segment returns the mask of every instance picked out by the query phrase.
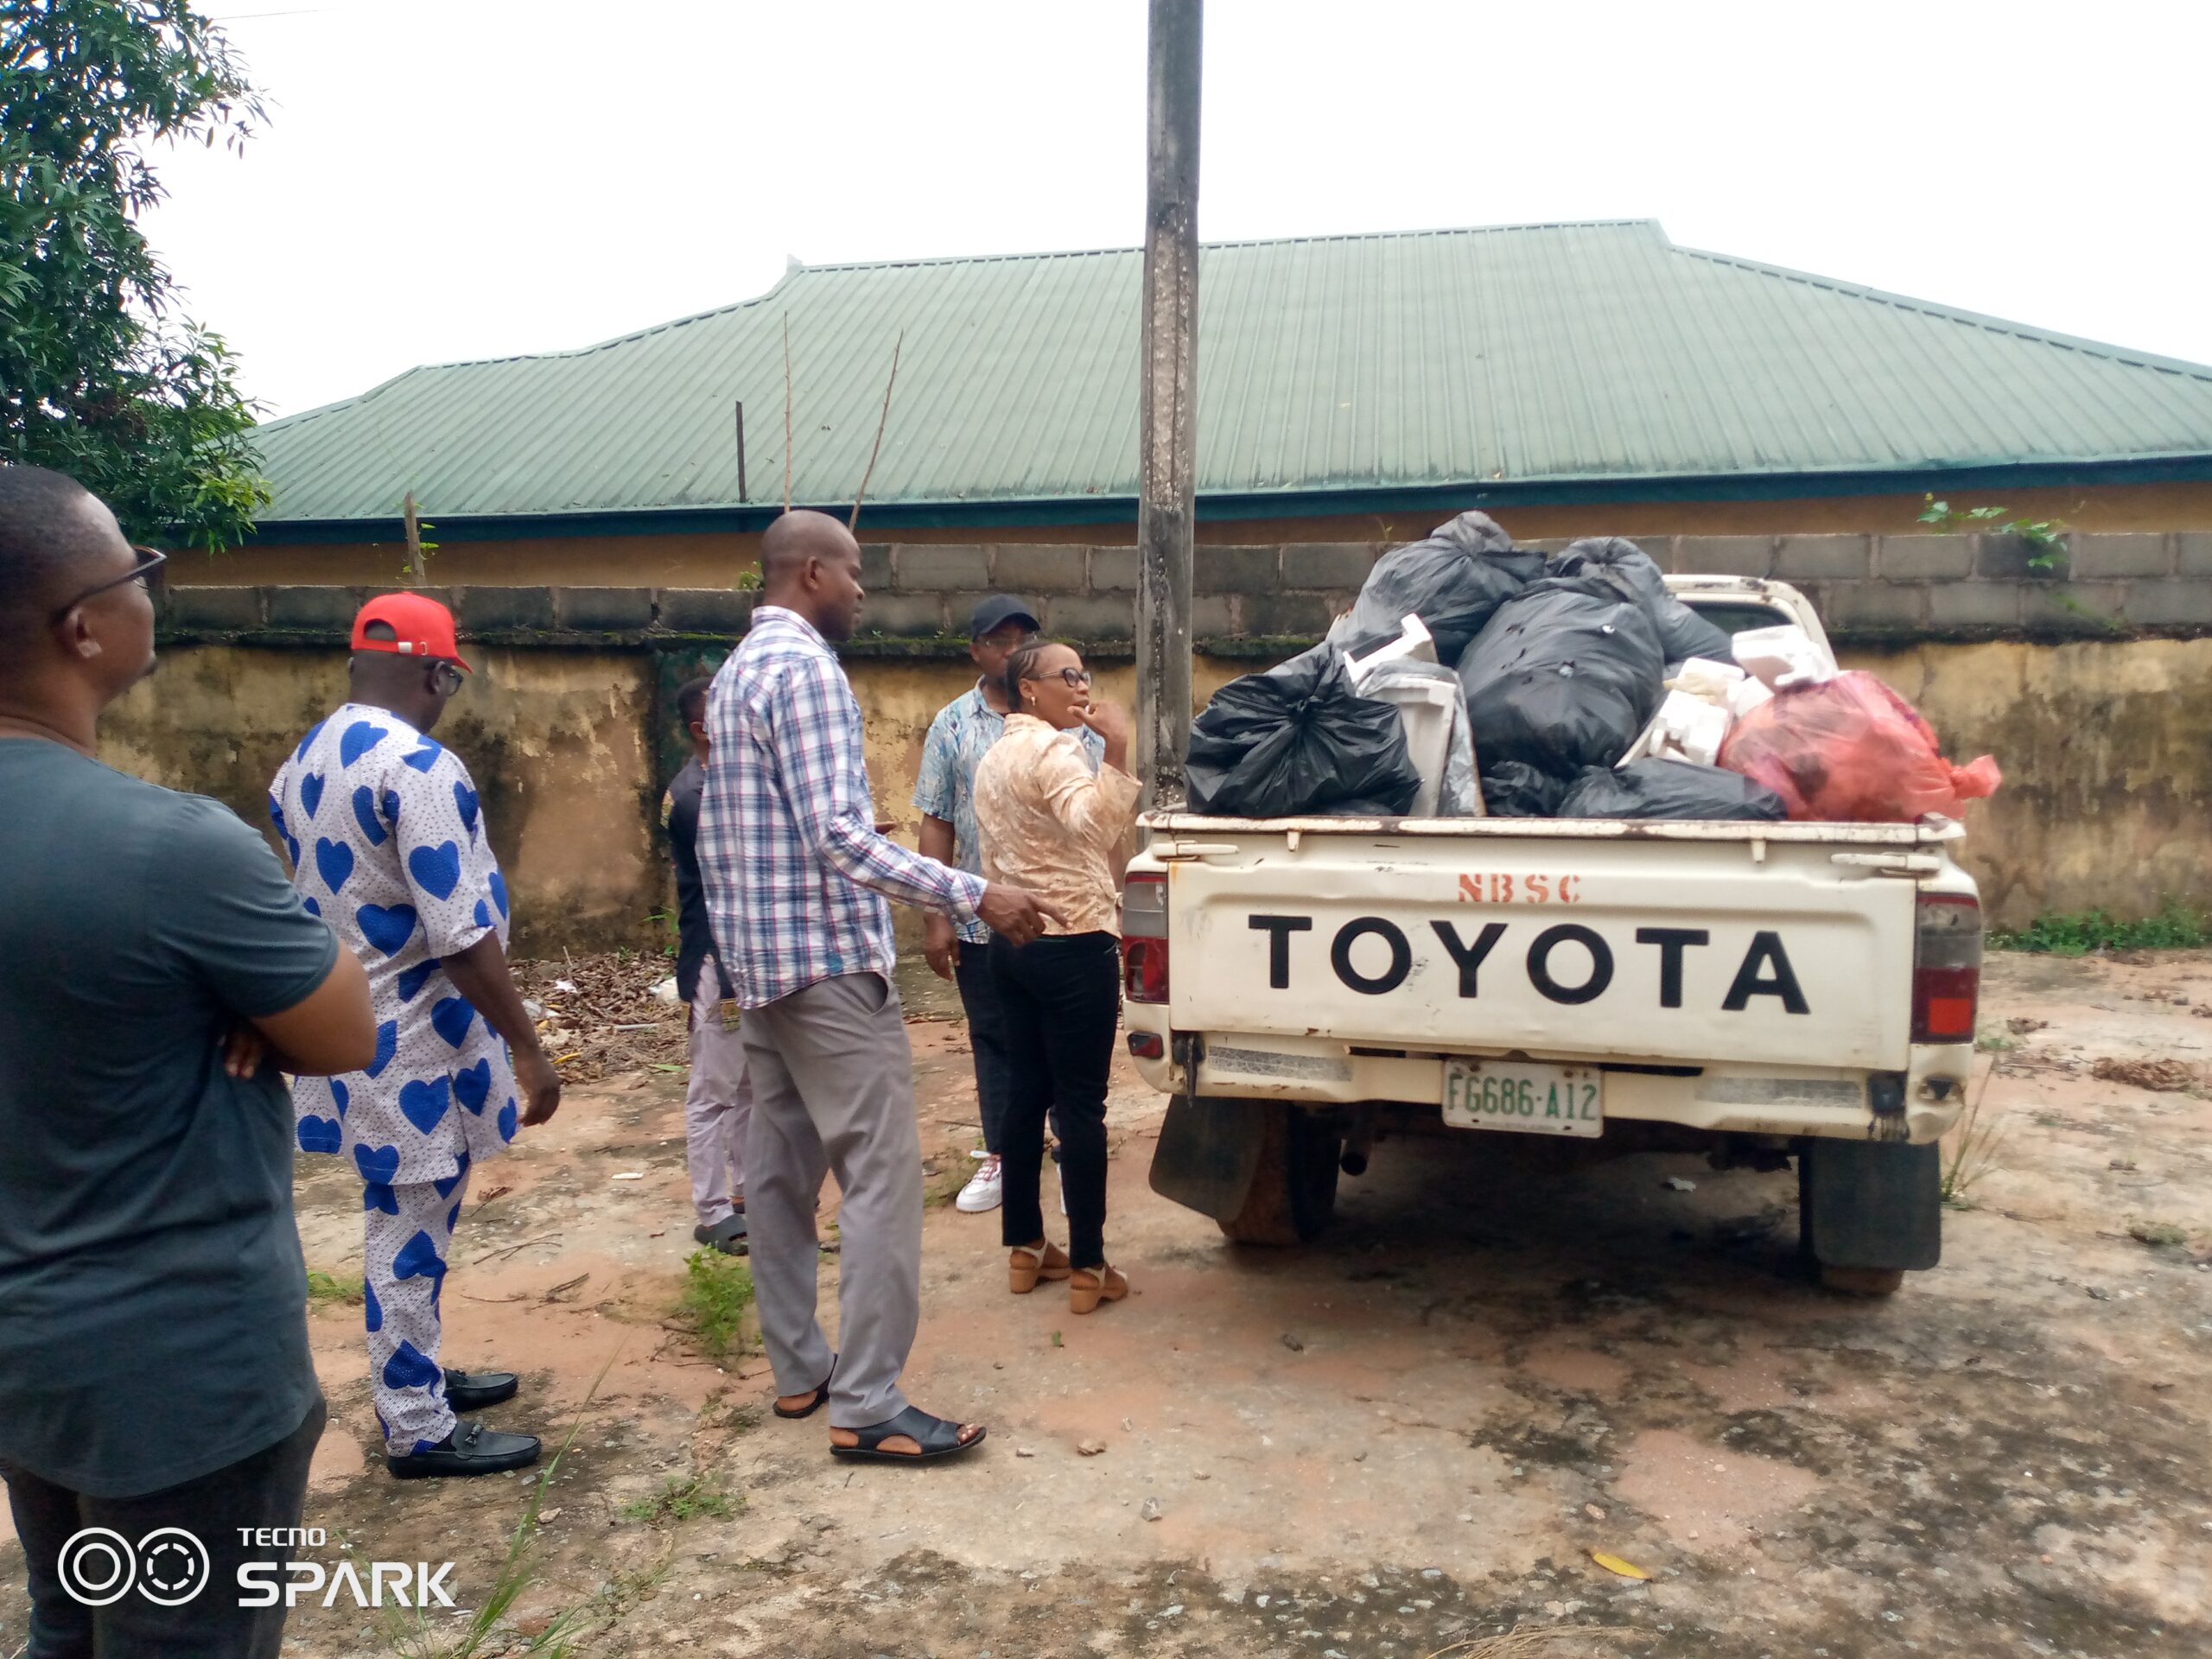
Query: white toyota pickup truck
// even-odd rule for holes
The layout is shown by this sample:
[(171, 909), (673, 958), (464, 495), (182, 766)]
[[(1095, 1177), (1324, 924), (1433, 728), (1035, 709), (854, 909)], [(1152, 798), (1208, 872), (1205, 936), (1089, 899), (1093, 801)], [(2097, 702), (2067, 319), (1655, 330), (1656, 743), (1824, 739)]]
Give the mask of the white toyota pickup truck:
[[(1434, 818), (1235, 819), (1167, 811), (1147, 817), (1149, 844), (1129, 865), (1123, 915), (1127, 1046), (1146, 1080), (1173, 1096), (1150, 1175), (1155, 1190), (1217, 1220), (1232, 1240), (1281, 1245), (1309, 1239), (1331, 1217), (1339, 1172), (1359, 1175), (1378, 1135), (1431, 1129), (1582, 1138), (1590, 1152), (1706, 1149), (1719, 1165), (1799, 1168), (1804, 1248), (1827, 1284), (1879, 1294), (1939, 1259), (1939, 1139), (1961, 1109), (1974, 1052), (1983, 928), (1975, 884), (1948, 856), (1961, 825)], [(1777, 582), (1692, 576), (1669, 579), (1678, 595), (1730, 632), (1795, 621), (1827, 643), (1804, 596)]]

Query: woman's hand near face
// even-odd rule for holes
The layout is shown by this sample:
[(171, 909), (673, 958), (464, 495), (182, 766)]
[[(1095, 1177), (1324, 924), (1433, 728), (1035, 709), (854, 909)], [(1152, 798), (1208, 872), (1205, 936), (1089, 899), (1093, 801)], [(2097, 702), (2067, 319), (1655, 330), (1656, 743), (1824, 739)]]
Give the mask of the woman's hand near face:
[(1092, 701), (1079, 711), (1082, 721), (1104, 741), (1105, 762), (1125, 772), (1128, 771), (1128, 756), (1133, 725), (1128, 713), (1116, 703)]

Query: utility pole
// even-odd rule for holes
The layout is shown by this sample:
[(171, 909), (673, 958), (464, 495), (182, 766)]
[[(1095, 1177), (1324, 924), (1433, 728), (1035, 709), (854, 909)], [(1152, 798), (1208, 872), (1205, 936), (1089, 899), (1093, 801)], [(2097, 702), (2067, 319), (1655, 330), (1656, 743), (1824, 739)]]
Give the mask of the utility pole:
[(1148, 31), (1147, 200), (1143, 268), (1137, 625), (1137, 760), (1147, 806), (1180, 806), (1185, 798), (1185, 766), (1192, 709), (1192, 634), (1195, 436), (1195, 334), (1198, 253), (1197, 225), (1203, 0), (1150, 0)]

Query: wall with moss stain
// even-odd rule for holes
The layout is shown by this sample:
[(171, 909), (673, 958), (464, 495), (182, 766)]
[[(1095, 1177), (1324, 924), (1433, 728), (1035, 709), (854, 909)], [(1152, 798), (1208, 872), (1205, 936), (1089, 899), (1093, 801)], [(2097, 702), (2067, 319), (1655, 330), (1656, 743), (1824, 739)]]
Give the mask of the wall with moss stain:
[[(652, 710), (652, 664), (645, 653), (475, 648), (470, 653), (477, 671), (435, 734), (464, 757), (481, 791), (493, 844), (516, 893), (515, 947), (524, 954), (645, 943), (652, 931), (645, 918), (665, 903), (666, 887), (654, 842), (658, 796), (646, 734)], [(267, 835), (266, 784), (300, 736), (346, 696), (343, 651), (208, 645), (165, 649), (156, 673), (113, 708), (102, 724), (102, 755), (110, 764), (164, 785), (215, 796)]]
[(1926, 645), (1889, 652), (1846, 652), (1847, 665), (1873, 671), (1923, 710), (1955, 761), (1992, 753), (2004, 768), (2006, 782), (1993, 798), (1969, 807), (1970, 837), (1961, 860), (1980, 882), (1992, 925), (2019, 929), (2040, 914), (2101, 908), (2129, 918), (2154, 912), (2164, 899), (2212, 909), (2212, 639), (2062, 644)]
[[(2165, 899), (2212, 908), (2212, 639), (2063, 644), (1938, 644), (1845, 653), (1847, 664), (1876, 671), (1924, 711), (1955, 760), (1994, 753), (2007, 774), (1999, 795), (1969, 808), (1971, 835), (1961, 858), (1980, 882), (1992, 925), (2018, 928), (2040, 913), (2104, 908), (2125, 918), (2151, 913)], [(466, 759), (483, 792), (494, 843), (516, 892), (517, 948), (531, 954), (619, 945), (658, 949), (671, 896), (657, 817), (662, 790), (683, 753), (672, 702), (676, 685), (720, 660), (720, 648), (702, 643), (662, 649), (474, 648), (477, 671), (437, 733)], [(119, 703), (102, 727), (105, 759), (155, 781), (215, 795), (265, 831), (265, 784), (298, 736), (344, 696), (344, 652), (334, 649), (188, 645), (165, 650), (158, 673)], [(912, 845), (918, 826), (912, 798), (924, 736), (937, 709), (973, 684), (973, 669), (959, 658), (855, 658), (848, 666), (864, 712), (867, 761), (879, 812)], [(1193, 675), (1200, 699), (1254, 664), (1201, 657)], [(1135, 676), (1127, 663), (1101, 667), (1104, 694), (1129, 705)], [(914, 937), (918, 919), (898, 910), (901, 938)]]

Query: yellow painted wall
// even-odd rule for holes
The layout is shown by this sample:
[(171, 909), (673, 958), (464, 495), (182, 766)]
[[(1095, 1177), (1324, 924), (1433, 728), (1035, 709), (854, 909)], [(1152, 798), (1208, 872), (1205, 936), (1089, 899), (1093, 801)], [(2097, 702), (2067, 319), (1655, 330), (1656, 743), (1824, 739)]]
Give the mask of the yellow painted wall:
[[(2018, 928), (2044, 912), (2104, 908), (2123, 916), (2151, 913), (2166, 899), (2212, 908), (2212, 639), (2056, 645), (1928, 645), (1888, 653), (1850, 652), (1849, 664), (1875, 671), (1923, 710), (1956, 760), (1994, 753), (2007, 780), (1993, 800), (1972, 805), (1965, 862), (1980, 881), (1992, 924)], [(651, 915), (669, 904), (669, 886), (655, 825), (660, 790), (653, 663), (643, 653), (490, 650), (437, 734), (466, 759), (484, 793), (493, 839), (516, 891), (518, 948), (531, 952), (660, 942)], [(126, 771), (221, 798), (265, 830), (264, 786), (290, 745), (344, 695), (340, 652), (199, 645), (166, 652), (159, 672), (112, 709), (103, 727), (104, 757)], [(973, 683), (963, 663), (868, 660), (850, 665), (865, 716), (867, 761), (880, 812), (911, 845), (918, 825), (911, 797), (924, 734), (936, 710)], [(1249, 665), (1201, 658), (1193, 669), (1202, 700)], [(1101, 671), (1106, 696), (1132, 702), (1135, 671), (1124, 664)]]
[[(680, 533), (496, 542), (446, 541), (431, 557), (430, 582), (437, 586), (521, 585), (728, 587), (757, 558), (759, 535)], [(1517, 537), (1529, 541), (1593, 534), (1629, 536), (1915, 532), (1923, 498), (1916, 493), (1768, 501), (1640, 502), (1500, 508), (1497, 515)], [(1953, 505), (1999, 505), (2024, 518), (2059, 519), (2083, 531), (2164, 531), (2212, 529), (2212, 482), (1958, 493)], [(169, 580), (187, 585), (394, 585), (404, 580), (405, 550), (397, 542), (378, 544), (257, 545), (212, 556), (194, 552), (173, 561)], [(1389, 515), (1200, 522), (1196, 534), (1201, 545), (1408, 541), (1425, 534), (1451, 512), (1440, 507)], [(1135, 522), (1021, 528), (871, 531), (863, 518), (862, 535), (910, 544), (1052, 543), (1134, 545)]]

